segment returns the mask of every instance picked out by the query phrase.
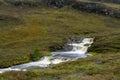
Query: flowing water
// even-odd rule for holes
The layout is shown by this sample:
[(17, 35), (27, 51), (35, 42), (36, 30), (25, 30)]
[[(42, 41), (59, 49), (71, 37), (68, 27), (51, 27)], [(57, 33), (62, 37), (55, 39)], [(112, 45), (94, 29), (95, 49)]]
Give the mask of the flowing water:
[(34, 62), (31, 62), (23, 64), (17, 65), (7, 68), (0, 69), (0, 73), (3, 73), (7, 71), (26, 71), (30, 69), (39, 68), (39, 69), (41, 68), (45, 68), (50, 66), (51, 65), (58, 64), (62, 62), (64, 62), (76, 60), (80, 58), (84, 58), (88, 56), (90, 56), (92, 55), (87, 53), (87, 49), (90, 47), (93, 42), (93, 38), (83, 38), (85, 39), (80, 39), (80, 41), (76, 42), (68, 43), (69, 46), (72, 46), (72, 49), (70, 51), (60, 52), (52, 52), (52, 56), (45, 56), (39, 60)]

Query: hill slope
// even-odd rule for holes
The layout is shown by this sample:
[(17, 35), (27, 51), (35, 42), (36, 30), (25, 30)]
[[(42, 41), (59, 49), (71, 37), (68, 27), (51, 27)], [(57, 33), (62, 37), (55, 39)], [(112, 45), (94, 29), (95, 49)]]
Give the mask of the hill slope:
[[(0, 50), (1, 54), (5, 54), (0, 56), (1, 60), (1, 67), (7, 65), (5, 66), (12, 64), (16, 64), (26, 61), (24, 62), (29, 61), (29, 55), (33, 53), (35, 49), (36, 48), (37, 48), (42, 51), (49, 51), (60, 50), (65, 42), (66, 42), (68, 38), (73, 37), (95, 37), (95, 42), (90, 50), (90, 51), (95, 52), (102, 52), (119, 51), (120, 45), (119, 41), (120, 39), (120, 20), (118, 19), (107, 16), (104, 16), (96, 14), (91, 14), (84, 12), (73, 10), (69, 8), (63, 8), (59, 9), (43, 8), (32, 8), (34, 9), (28, 8), (9, 8), (8, 10), (2, 9), (0, 11), (0, 15), (4, 17), (0, 20), (1, 25), (0, 30), (1, 31), (0, 38)], [(12, 57), (10, 61), (8, 57)], [(4, 64), (2, 61), (3, 59), (5, 62)]]
[[(118, 16), (120, 16), (119, 13), (119, 8), (113, 7), (112, 5), (112, 8), (107, 6), (107, 9), (113, 10), (114, 11), (115, 9), (115, 14), (117, 11), (117, 19), (115, 16), (111, 16), (103, 14), (101, 15), (98, 10), (100, 9), (93, 6), (100, 3), (93, 3), (91, 10), (89, 11), (86, 11), (90, 8), (87, 9), (85, 4), (89, 5), (89, 3), (84, 2), (80, 2), (73, 4), (72, 5), (73, 2), (68, 3), (65, 5), (61, 7), (57, 7), (56, 3), (53, 2), (53, 3), (46, 5), (40, 2), (40, 0), (26, 0), (28, 1), (22, 0), (1, 0), (0, 3), (0, 33), (1, 31), (0, 38), (0, 67), (6, 67), (22, 63), (31, 61), (30, 55), (34, 53), (34, 52), (37, 48), (40, 51), (48, 51), (46, 52), (52, 51), (61, 50), (63, 45), (67, 40), (68, 38), (75, 37), (79, 38), (84, 37), (93, 37), (95, 38), (95, 42), (91, 48), (88, 50), (91, 52), (104, 53), (100, 55), (105, 55), (103, 54), (108, 53), (104, 56), (112, 56), (107, 52), (113, 52), (115, 56), (115, 57), (119, 55), (120, 54), (116, 54), (116, 52), (119, 52), (120, 46), (120, 20)], [(41, 52), (41, 54), (43, 53), (48, 54), (45, 52)], [(34, 72), (30, 73), (34, 75)], [(82, 5), (82, 8), (79, 7)], [(113, 61), (117, 59), (116, 58), (113, 60)], [(96, 56), (96, 58), (98, 57), (100, 56)], [(118, 61), (120, 60), (118, 59), (116, 60)], [(95, 11), (90, 12), (93, 10)], [(101, 5), (104, 3), (100, 4)], [(74, 4), (79, 4), (77, 5)]]

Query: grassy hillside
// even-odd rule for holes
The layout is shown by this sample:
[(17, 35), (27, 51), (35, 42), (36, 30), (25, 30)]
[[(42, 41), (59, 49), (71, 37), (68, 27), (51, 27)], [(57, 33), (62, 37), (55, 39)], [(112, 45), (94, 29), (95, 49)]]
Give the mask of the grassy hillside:
[[(40, 1), (38, 0), (32, 0), (26, 4), (27, 1), (23, 4), (19, 6), (15, 6), (11, 4), (16, 1), (10, 0), (0, 0), (0, 54), (0, 67), (6, 67), (14, 65), (31, 61), (31, 55), (34, 54), (35, 50), (38, 49), (40, 54), (48, 55), (52, 51), (54, 51), (61, 50), (63, 45), (67, 40), (68, 38), (75, 37), (79, 38), (84, 37), (93, 37), (95, 38), (95, 42), (89, 50), (89, 52), (96, 52), (97, 54), (98, 55), (85, 59), (79, 60), (74, 63), (74, 62), (67, 63), (66, 66), (62, 66), (65, 65), (64, 63), (54, 67), (46, 69), (45, 71), (39, 70), (41, 71), (35, 71), (37, 70), (23, 73), (25, 72), (9, 72), (2, 75), (0, 75), (0, 79), (3, 80), (35, 80), (39, 80), (41, 76), (43, 76), (42, 78), (46, 80), (46, 76), (47, 74), (47, 78), (55, 78), (55, 80), (60, 77), (60, 79), (70, 79), (72, 80), (76, 76), (76, 80), (79, 79), (79, 75), (84, 75), (80, 78), (84, 80), (87, 80), (87, 78), (91, 78), (91, 80), (99, 80), (98, 78), (102, 77), (105, 80), (111, 78), (120, 80), (119, 79), (119, 72), (116, 71), (119, 70), (119, 63), (120, 35), (120, 20), (119, 18), (111, 17), (107, 15), (103, 15), (94, 13), (89, 13), (78, 10), (73, 9), (69, 4), (69, 6), (65, 6), (61, 8), (53, 8), (53, 6), (48, 7), (36, 1)], [(100, 60), (100, 65), (95, 63), (94, 60), (99, 62)], [(18, 75), (15, 78), (14, 75)], [(74, 71), (75, 75), (72, 74)], [(105, 73), (107, 74), (104, 78)], [(72, 70), (71, 72), (68, 70)], [(95, 68), (95, 72), (91, 72), (94, 71)], [(67, 76), (66, 78), (63, 76)], [(116, 6), (116, 4), (113, 5)], [(18, 1), (20, 0), (15, 0)], [(79, 65), (82, 64), (81, 66)], [(107, 67), (110, 66), (109, 68)], [(106, 72), (103, 71), (105, 70)]]
[[(32, 8), (34, 9), (29, 8), (25, 9), (26, 8), (9, 8), (9, 10), (0, 9), (0, 15), (2, 16), (4, 15), (3, 19), (0, 20), (1, 25), (0, 30), (1, 34), (0, 35), (0, 62), (0, 66), (8, 66), (14, 62), (14, 64), (16, 64), (23, 62), (29, 61), (29, 55), (33, 53), (36, 48), (37, 48), (42, 51), (49, 51), (58, 50), (62, 48), (60, 47), (64, 45), (62, 44), (67, 41), (68, 38), (73, 37), (95, 37), (95, 42), (92, 47), (89, 51), (96, 52), (108, 52), (112, 51), (118, 52), (120, 47), (120, 42), (119, 44), (120, 36), (120, 20), (118, 19), (107, 16), (104, 16), (96, 14), (91, 14), (74, 10), (65, 7), (60, 9), (40, 8)], [(2, 62), (4, 61), (5, 63)]]
[(119, 64), (120, 60), (120, 53), (110, 53), (106, 54), (98, 54), (91, 57), (86, 58), (84, 59), (80, 59), (76, 61), (64, 63), (58, 65), (52, 66), (49, 68), (38, 70), (31, 70), (27, 72), (8, 72), (0, 75), (0, 79), (3, 80), (119, 80), (120, 78), (120, 65), (119, 67), (120, 63)]
[(0, 67), (11, 66), (9, 65), (18, 64), (23, 62), (27, 62), (31, 59), (29, 59), (30, 54), (34, 54), (33, 53), (36, 48), (40, 50), (41, 51), (51, 51), (60, 50), (63, 45), (67, 40), (68, 38), (73, 37), (95, 37), (95, 42), (90, 50), (90, 51), (95, 52), (106, 52), (115, 51), (115, 52), (119, 51), (120, 45), (119, 41), (120, 39), (120, 20), (118, 19), (107, 16), (104, 16), (96, 14), (91, 14), (84, 12), (73, 10), (69, 7), (64, 7), (60, 9), (45, 8), (39, 7), (40, 8), (36, 8), (22, 7), (24, 8), (18, 7), (19, 8), (11, 7), (9, 8), (5, 7), (1, 7), (0, 13), (1, 17), (0, 22), (0, 33), (1, 31), (0, 38), (0, 55), (1, 53), (0, 57)]

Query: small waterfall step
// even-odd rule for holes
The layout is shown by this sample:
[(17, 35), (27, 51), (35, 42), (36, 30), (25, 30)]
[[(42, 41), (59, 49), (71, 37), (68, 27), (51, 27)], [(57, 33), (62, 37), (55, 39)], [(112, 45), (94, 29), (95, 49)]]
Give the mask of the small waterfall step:
[(52, 56), (45, 56), (38, 61), (32, 62), (27, 63), (14, 66), (8, 68), (0, 69), (0, 73), (3, 73), (7, 71), (28, 71), (26, 70), (31, 69), (35, 67), (40, 68), (45, 68), (50, 66), (51, 65), (58, 64), (64, 62), (76, 60), (80, 58), (84, 58), (88, 56), (91, 56), (91, 54), (88, 54), (87, 51), (88, 49), (94, 41), (94, 39), (92, 38), (81, 38), (83, 39), (79, 39), (76, 41), (73, 40), (72, 43), (68, 43), (69, 46), (72, 47), (70, 51), (56, 52), (52, 52), (52, 54), (51, 52)]

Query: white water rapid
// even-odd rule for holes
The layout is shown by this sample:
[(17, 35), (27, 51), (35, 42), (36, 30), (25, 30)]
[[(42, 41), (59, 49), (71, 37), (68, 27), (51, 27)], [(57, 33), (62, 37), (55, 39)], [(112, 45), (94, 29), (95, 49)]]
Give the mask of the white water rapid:
[(27, 63), (14, 66), (7, 68), (0, 69), (0, 73), (3, 73), (7, 71), (27, 71), (29, 69), (38, 68), (42, 68), (49, 67), (49, 66), (54, 64), (58, 64), (62, 62), (72, 61), (77, 59), (80, 58), (84, 58), (88, 56), (90, 56), (92, 55), (87, 53), (87, 49), (90, 47), (93, 42), (94, 39), (92, 38), (85, 38), (80, 41), (78, 42), (80, 43), (74, 43), (76, 42), (70, 43), (67, 45), (72, 46), (72, 50), (71, 51), (59, 52), (52, 52), (52, 56), (46, 56), (37, 61), (33, 62), (31, 62)]

